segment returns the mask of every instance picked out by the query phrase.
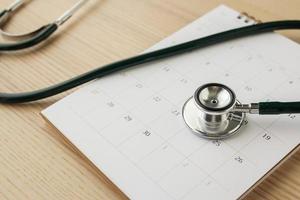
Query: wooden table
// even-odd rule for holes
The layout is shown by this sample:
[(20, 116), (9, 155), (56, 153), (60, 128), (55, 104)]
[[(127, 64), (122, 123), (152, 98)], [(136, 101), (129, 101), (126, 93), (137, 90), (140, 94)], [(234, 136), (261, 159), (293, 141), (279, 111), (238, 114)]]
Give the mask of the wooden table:
[[(29, 51), (10, 54), (0, 54), (0, 92), (7, 92), (25, 91), (40, 88), (69, 78), (101, 65), (139, 53), (190, 22), (204, 14), (221, 3), (226, 4), (238, 10), (247, 12), (265, 21), (279, 19), (300, 19), (300, 0), (273, 1), (267, 0), (228, 0), (224, 1), (212, 0), (208, 1), (202, 0), (92, 0), (53, 37), (44, 45)], [(40, 115), (40, 111), (63, 97), (66, 93), (34, 104), (14, 105), (0, 105), (0, 199), (86, 199), (126, 199), (125, 195), (120, 191), (98, 170), (79, 154), (75, 152), (75, 148), (68, 144), (56, 130), (46, 123)], [(288, 160), (248, 195), (245, 199), (300, 199), (300, 151)], [(30, 30), (58, 17), (63, 11), (71, 6), (77, 0), (53, 1), (34, 0), (20, 11), (6, 28), (11, 31), (16, 32)], [(283, 34), (300, 43), (300, 32), (290, 31)], [(6, 7), (13, 0), (0, 0), (0, 7)]]

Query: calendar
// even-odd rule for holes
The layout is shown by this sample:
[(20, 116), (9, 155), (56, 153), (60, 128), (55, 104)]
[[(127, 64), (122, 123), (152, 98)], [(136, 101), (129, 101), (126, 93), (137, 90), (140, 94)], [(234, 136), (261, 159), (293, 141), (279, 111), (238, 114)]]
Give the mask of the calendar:
[[(266, 116), (248, 115), (247, 119), (248, 123), (237, 135), (224, 140), (208, 140), (195, 136), (185, 124), (182, 117), (182, 105), (194, 92), (196, 88), (206, 83), (215, 82), (227, 85), (235, 91), (239, 102), (247, 103), (272, 100), (285, 101), (294, 101), (300, 98), (300, 49), (299, 45), (276, 33), (266, 33), (258, 35), (246, 37), (215, 45), (163, 60), (142, 65), (98, 79), (80, 89), (41, 112), (45, 118), (51, 123), (118, 187), (131, 199), (144, 200), (195, 200), (238, 199), (244, 195), (294, 150), (298, 147), (300, 139), (300, 117), (295, 115)], [(146, 52), (180, 43), (230, 29), (250, 25), (256, 22), (225, 6), (221, 5), (147, 50)]]

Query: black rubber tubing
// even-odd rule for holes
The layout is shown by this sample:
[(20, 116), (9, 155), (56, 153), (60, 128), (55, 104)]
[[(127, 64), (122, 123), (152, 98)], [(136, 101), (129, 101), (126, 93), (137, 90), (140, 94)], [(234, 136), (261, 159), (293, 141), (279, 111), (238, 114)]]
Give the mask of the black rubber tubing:
[(286, 20), (284, 21), (280, 21), (268, 22), (259, 24), (251, 25), (244, 27), (230, 30), (222, 32), (205, 37), (180, 44), (147, 53), (132, 57), (106, 65), (65, 81), (49, 87), (34, 91), (29, 92), (17, 93), (0, 93), (0, 103), (22, 103), (34, 101), (49, 97), (63, 92), (93, 80), (113, 73), (122, 70), (141, 64), (184, 53), (192, 50), (201, 48), (222, 42), (246, 36), (278, 30), (289, 29), (300, 29), (300, 20)]
[(0, 18), (4, 16), (7, 12), (7, 10), (4, 10), (0, 11)]
[(51, 23), (40, 28), (40, 31), (30, 38), (19, 42), (13, 43), (8, 43), (6, 44), (0, 43), (0, 51), (16, 51), (25, 49), (30, 48), (44, 41), (48, 38), (56, 31), (58, 27), (55, 23)]
[[(0, 43), (0, 51), (16, 51), (26, 49), (34, 46), (44, 41), (54, 33), (58, 28), (57, 24), (53, 23), (50, 23), (40, 28), (38, 32), (34, 36), (30, 38), (19, 42), (13, 43), (8, 43), (6, 44)], [(0, 20), (3, 16), (4, 18), (6, 13), (7, 14), (10, 12), (7, 10), (3, 10), (1, 11), (0, 12)]]
[(300, 102), (260, 102), (259, 105), (259, 114), (264, 115), (270, 115), (275, 114), (273, 115), (282, 114), (287, 114), (296, 113), (300, 113)]

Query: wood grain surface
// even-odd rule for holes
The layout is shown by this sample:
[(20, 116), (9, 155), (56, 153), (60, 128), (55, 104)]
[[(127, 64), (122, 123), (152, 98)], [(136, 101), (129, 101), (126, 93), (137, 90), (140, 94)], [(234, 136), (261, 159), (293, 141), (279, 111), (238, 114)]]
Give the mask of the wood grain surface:
[[(15, 92), (26, 91), (41, 88), (64, 80), (107, 63), (139, 53), (190, 22), (222, 3), (241, 11), (245, 11), (264, 21), (280, 19), (300, 19), (300, 0), (226, 0), (222, 1), (212, 0), (90, 0), (88, 4), (75, 16), (69, 21), (47, 42), (34, 49), (21, 52), (0, 54), (0, 92)], [(53, 128), (40, 116), (40, 111), (66, 95), (67, 93), (34, 103), (17, 105), (0, 105), (0, 199), (18, 200), (27, 199), (83, 199), (87, 200), (102, 199), (126, 199), (125, 195), (117, 188), (98, 170), (85, 159)], [(300, 151), (296, 153), (245, 197), (246, 200), (255, 199), (300, 199)], [(25, 32), (40, 26), (55, 19), (77, 0), (52, 1), (40, 0), (33, 0), (29, 4), (19, 11), (5, 28), (12, 32)], [(300, 44), (300, 32), (295, 31), (281, 32)], [(10, 4), (13, 0), (0, 0), (0, 9)]]

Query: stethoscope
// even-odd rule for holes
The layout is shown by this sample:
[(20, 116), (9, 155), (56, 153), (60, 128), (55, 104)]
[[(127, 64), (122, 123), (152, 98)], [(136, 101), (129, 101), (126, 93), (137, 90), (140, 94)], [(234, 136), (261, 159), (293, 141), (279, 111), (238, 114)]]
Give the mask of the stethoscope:
[[(183, 118), (189, 128), (201, 137), (212, 139), (223, 139), (235, 134), (242, 127), (245, 122), (245, 117), (246, 113), (270, 114), (296, 113), (300, 113), (300, 102), (266, 102), (247, 104), (242, 104), (237, 100), (233, 91), (225, 85), (213, 83), (199, 87), (191, 98), (183, 105)], [(0, 103), (21, 103), (30, 102), (43, 99), (63, 92), (93, 80), (135, 66), (180, 54), (187, 53), (193, 50), (238, 38), (256, 34), (286, 29), (300, 29), (300, 20), (287, 20), (283, 21), (278, 21), (262, 23), (234, 29), (222, 32), (169, 47), (135, 56), (103, 66), (68, 80), (49, 87), (34, 91), (19, 93), (0, 93)], [(87, 0), (81, 0), (74, 6), (53, 23), (44, 26), (37, 30), (27, 34), (21, 34), (17, 35), (1, 32), (5, 35), (13, 39), (23, 38), (20, 42), (9, 44), (0, 44), (0, 52), (20, 50), (31, 47), (44, 41), (55, 32), (55, 30), (73, 15)], [(12, 13), (26, 1), (18, 0), (7, 9), (0, 13), (0, 28)]]

